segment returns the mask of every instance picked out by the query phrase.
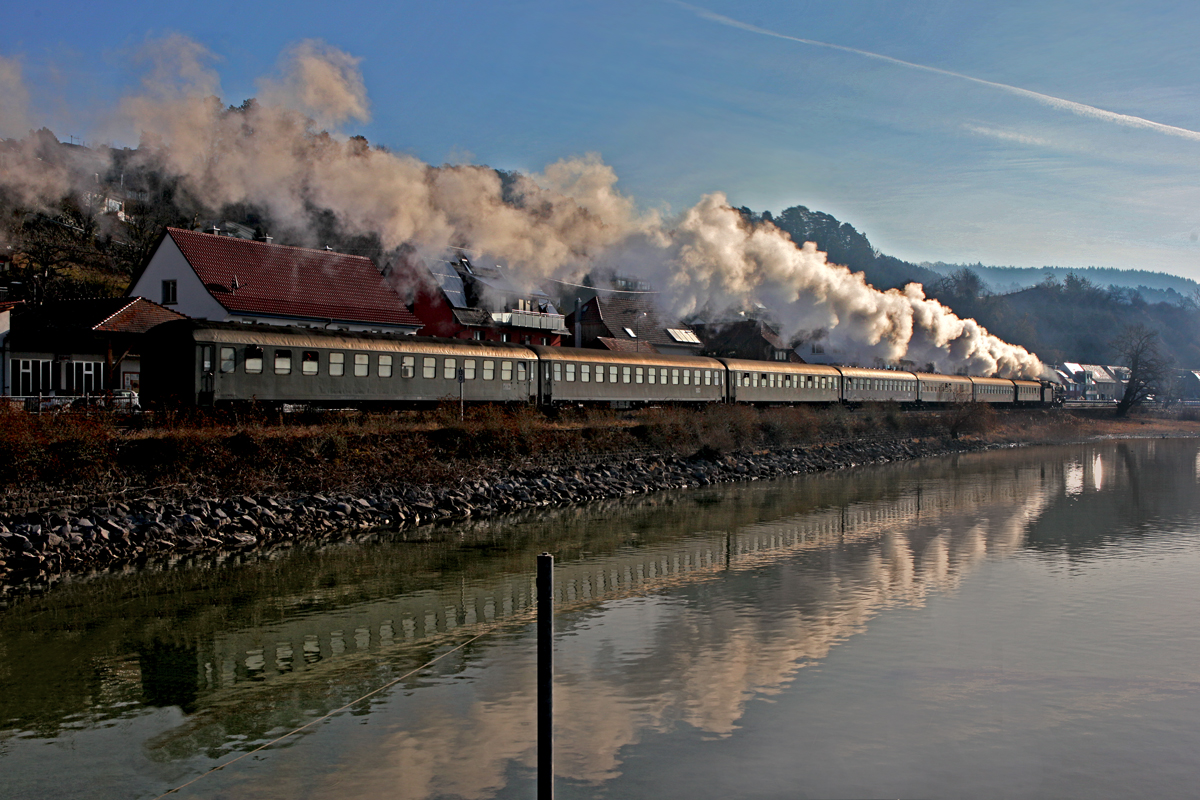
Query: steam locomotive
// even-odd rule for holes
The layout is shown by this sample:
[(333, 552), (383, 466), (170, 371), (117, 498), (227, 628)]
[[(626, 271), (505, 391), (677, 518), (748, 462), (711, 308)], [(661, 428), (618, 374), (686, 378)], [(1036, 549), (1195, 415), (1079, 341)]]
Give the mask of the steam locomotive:
[(927, 373), (776, 362), (519, 345), (504, 343), (179, 319), (154, 327), (143, 359), (142, 401), (150, 404), (199, 407), (229, 405), (249, 401), (317, 407), (418, 407), (450, 400), (468, 403), (523, 403), (548, 407), (577, 404), (622, 407), (670, 403), (743, 403), (760, 405), (896, 403), (926, 407), (972, 400), (1009, 408), (1047, 406), (1054, 402), (1052, 385), (1030, 380), (968, 377)]

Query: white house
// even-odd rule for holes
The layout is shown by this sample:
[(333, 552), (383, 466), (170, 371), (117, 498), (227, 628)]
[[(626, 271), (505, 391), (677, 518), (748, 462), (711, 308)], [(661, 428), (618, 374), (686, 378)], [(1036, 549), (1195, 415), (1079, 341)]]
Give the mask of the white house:
[(344, 330), (415, 334), (423, 325), (385, 281), (371, 259), (329, 251), (306, 249), (169, 227), (128, 293), (147, 297), (190, 317), (219, 321), (307, 326)]

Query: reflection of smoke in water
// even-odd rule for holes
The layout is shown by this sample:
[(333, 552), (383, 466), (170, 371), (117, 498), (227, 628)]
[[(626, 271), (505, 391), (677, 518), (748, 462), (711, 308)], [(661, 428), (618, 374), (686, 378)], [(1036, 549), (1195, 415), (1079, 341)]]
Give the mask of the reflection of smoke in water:
[[(674, 220), (639, 210), (633, 200), (617, 191), (615, 171), (594, 154), (550, 164), (541, 174), (502, 176), (490, 168), (468, 165), (433, 167), (410, 156), (382, 151), (337, 132), (346, 122), (369, 118), (369, 105), (357, 59), (319, 42), (305, 41), (284, 53), (280, 75), (259, 81), (258, 101), (230, 111), (215, 98), (220, 88), (203, 47), (177, 36), (147, 49), (152, 66), (138, 94), (124, 98), (103, 133), (119, 139), (141, 134), (140, 162), (182, 177), (189, 191), (210, 207), (242, 202), (262, 207), (276, 223), (300, 235), (311, 230), (313, 209), (327, 211), (347, 233), (377, 233), (387, 250), (407, 245), (419, 252), (440, 252), (449, 246), (468, 247), (507, 266), (513, 279), (531, 284), (550, 277), (577, 281), (591, 269), (633, 271), (663, 290), (660, 301), (671, 314), (720, 313), (762, 305), (780, 321), (784, 337), (821, 330), (831, 347), (860, 362), (908, 360), (949, 372), (964, 368), (974, 374), (1039, 376), (1043, 368), (1035, 356), (988, 333), (974, 320), (959, 318), (913, 283), (901, 290), (878, 291), (846, 268), (832, 264), (810, 243), (799, 246), (770, 222), (749, 223), (716, 191)], [(48, 203), (70, 189), (66, 173), (37, 163), (28, 140), (0, 185), (28, 204)], [(0, 82), (13, 102), (3, 106), (2, 131), (29, 116), (16, 63), (0, 58)]]

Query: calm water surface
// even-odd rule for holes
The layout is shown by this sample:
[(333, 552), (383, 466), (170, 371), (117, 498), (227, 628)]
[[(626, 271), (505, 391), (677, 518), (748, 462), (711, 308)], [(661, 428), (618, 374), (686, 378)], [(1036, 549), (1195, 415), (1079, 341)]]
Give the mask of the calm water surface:
[[(534, 639), (529, 610), (535, 554), (547, 549), (558, 556), (557, 757), (559, 798), (764, 797), (1194, 797), (1200, 764), (1200, 442), (1143, 440), (977, 454), (558, 510), (429, 533), (262, 554), (79, 582), (0, 610), (0, 798), (152, 798), (203, 775), (177, 798), (529, 798), (534, 792)], [(414, 671), (412, 675), (297, 736), (207, 776), (210, 769)], [(429, 667), (419, 667), (474, 636), (475, 640)]]

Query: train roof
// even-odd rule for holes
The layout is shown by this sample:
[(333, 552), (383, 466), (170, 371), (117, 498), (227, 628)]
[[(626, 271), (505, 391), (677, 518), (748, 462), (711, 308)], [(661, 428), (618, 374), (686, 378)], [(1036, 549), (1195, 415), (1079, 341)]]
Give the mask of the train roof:
[(768, 371), (778, 374), (804, 374), (837, 376), (841, 374), (837, 368), (824, 365), (729, 358), (720, 357), (716, 359), (725, 365), (732, 371), (751, 372), (760, 371)]
[(518, 344), (366, 332), (330, 331), (303, 327), (183, 320), (165, 323), (152, 330), (159, 334), (181, 335), (199, 343), (322, 348), (342, 348), (350, 350), (440, 355), (532, 359), (537, 358), (530, 348)]
[(854, 377), (886, 379), (901, 379), (905, 380), (916, 379), (918, 374), (912, 372), (893, 370), (863, 368), (851, 367), (840, 367), (839, 370), (846, 377)]
[(610, 351), (588, 348), (563, 348), (536, 345), (528, 347), (544, 360), (620, 364), (638, 364), (660, 366), (686, 366), (698, 368), (724, 368), (719, 360), (706, 357), (678, 355), (668, 355), (659, 353), (620, 351)]
[(941, 380), (954, 383), (967, 384), (971, 384), (971, 379), (966, 376), (938, 374), (939, 373), (915, 373), (916, 377), (922, 381), (930, 381)]
[(1008, 378), (986, 377), (973, 377), (969, 378), (973, 383), (991, 385), (1013, 385), (1013, 380)]

